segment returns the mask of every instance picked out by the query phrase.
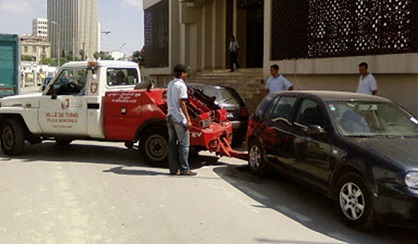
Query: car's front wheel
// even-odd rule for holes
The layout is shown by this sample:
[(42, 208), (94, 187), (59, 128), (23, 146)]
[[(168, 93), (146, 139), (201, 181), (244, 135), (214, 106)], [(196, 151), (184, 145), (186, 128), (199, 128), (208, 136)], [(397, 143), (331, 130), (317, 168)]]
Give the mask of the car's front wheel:
[(351, 173), (344, 174), (337, 182), (337, 187), (335, 193), (335, 200), (341, 216), (344, 222), (350, 226), (359, 229), (366, 230), (374, 227), (376, 224), (374, 213), (374, 209), (370, 192), (367, 187), (362, 177), (357, 174), (349, 172)]
[(268, 166), (265, 161), (264, 149), (262, 148), (261, 143), (258, 142), (254, 140), (253, 140), (249, 142), (248, 147), (248, 154), (249, 152), (248, 162), (250, 170), (255, 174), (261, 177), (264, 177), (271, 173)]

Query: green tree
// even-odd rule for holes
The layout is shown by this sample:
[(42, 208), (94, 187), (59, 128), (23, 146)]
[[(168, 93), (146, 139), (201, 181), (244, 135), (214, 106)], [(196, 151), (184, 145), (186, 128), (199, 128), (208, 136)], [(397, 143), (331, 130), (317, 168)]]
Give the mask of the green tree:
[(22, 55), (21, 57), (21, 61), (34, 61), (33, 58), (35, 57), (28, 55)]
[(136, 62), (140, 66), (144, 66), (145, 64), (145, 60), (143, 56), (143, 52), (144, 48), (143, 48), (140, 50), (134, 51), (131, 57), (132, 57), (132, 61)]
[(51, 65), (52, 67), (53, 60), (50, 58), (42, 58), (40, 62), (40, 64), (45, 65)]

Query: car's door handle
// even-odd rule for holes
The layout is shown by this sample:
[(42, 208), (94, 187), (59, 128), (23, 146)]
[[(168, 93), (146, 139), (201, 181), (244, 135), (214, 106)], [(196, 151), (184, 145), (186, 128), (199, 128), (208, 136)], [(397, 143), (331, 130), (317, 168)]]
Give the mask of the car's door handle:
[(76, 108), (80, 108), (84, 105), (80, 104), (76, 104), (75, 106)]

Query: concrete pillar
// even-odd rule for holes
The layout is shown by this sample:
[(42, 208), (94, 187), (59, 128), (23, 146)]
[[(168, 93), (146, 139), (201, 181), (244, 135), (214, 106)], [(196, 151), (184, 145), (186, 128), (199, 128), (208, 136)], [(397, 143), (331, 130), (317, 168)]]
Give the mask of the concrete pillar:
[(225, 51), (229, 42), (229, 37), (226, 36), (226, 1), (222, 0), (216, 0), (216, 3), (214, 7), (214, 15), (213, 23), (214, 21), (213, 36), (213, 43), (214, 43), (213, 47), (214, 56), (212, 66), (212, 68), (223, 68), (226, 66), (225, 59), (226, 61), (225, 55)]

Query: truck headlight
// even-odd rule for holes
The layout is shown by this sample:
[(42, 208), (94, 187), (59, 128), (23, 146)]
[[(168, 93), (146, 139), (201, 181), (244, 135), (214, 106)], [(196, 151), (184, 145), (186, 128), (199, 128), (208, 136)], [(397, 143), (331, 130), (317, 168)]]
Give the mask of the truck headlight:
[(413, 188), (418, 188), (418, 172), (412, 172), (408, 173), (405, 177), (405, 182), (408, 187)]

